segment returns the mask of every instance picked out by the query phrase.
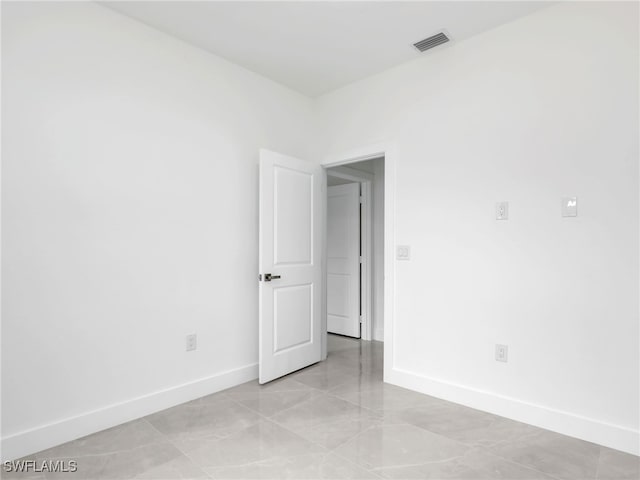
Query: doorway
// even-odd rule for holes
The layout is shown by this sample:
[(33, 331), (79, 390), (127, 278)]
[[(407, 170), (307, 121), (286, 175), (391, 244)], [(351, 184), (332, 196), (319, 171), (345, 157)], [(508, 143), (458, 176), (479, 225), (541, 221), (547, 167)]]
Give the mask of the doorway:
[(384, 177), (385, 157), (378, 157), (327, 168), (326, 269), (326, 320), (327, 332), (367, 340), (384, 341)]
[[(327, 168), (343, 176), (351, 174), (361, 184), (362, 196), (371, 200), (365, 202), (362, 217), (368, 219), (372, 234), (359, 243), (363, 254), (362, 277), (371, 279), (366, 287), (353, 289), (368, 297), (360, 299), (363, 315), (361, 337), (366, 340), (376, 339), (384, 341), (384, 380), (393, 374), (393, 335), (395, 264), (393, 252), (395, 248), (395, 178), (396, 150), (394, 144), (376, 144), (328, 157), (317, 164), (267, 150), (260, 150), (259, 201), (259, 348), (259, 383), (265, 383), (327, 358), (327, 257), (326, 253), (327, 211)], [(374, 162), (371, 173), (366, 171), (364, 162), (379, 159), (379, 176)], [(373, 214), (374, 203), (377, 220), (374, 227)]]

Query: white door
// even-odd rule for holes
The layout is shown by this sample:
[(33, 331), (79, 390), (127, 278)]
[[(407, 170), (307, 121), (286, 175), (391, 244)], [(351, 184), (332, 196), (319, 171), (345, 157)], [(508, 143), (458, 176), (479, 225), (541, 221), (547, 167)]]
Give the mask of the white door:
[(327, 330), (330, 332), (360, 338), (360, 326), (360, 183), (351, 183), (343, 185), (328, 187), (327, 210)]
[(259, 270), (259, 383), (265, 383), (321, 360), (321, 287), (322, 209), (324, 173), (321, 167), (314, 164), (261, 149), (260, 153)]

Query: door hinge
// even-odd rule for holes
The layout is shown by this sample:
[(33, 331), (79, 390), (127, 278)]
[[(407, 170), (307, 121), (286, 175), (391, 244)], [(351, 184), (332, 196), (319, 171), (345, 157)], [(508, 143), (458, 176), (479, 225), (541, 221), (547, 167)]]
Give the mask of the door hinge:
[(359, 317), (359, 323), (362, 324), (363, 322), (363, 318), (361, 314)]
[(359, 198), (359, 203), (362, 204), (364, 203), (364, 198), (365, 197), (361, 196)]
[(363, 258), (361, 255), (359, 258), (359, 263), (362, 264), (363, 262)]

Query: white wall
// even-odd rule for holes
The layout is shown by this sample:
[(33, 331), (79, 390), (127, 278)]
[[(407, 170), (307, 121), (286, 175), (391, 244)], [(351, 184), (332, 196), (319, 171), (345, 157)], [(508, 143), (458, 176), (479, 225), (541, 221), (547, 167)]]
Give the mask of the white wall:
[[(312, 101), (261, 77), (97, 5), (86, 3), (3, 3), (2, 202), (3, 281), (2, 328), (2, 415), (3, 459), (29, 453), (255, 377), (257, 373), (257, 227), (258, 149), (262, 147), (308, 158)], [(198, 333), (198, 351), (185, 353), (185, 334)]]
[(373, 193), (373, 265), (374, 271), (373, 300), (374, 304), (373, 311), (374, 315), (373, 322), (373, 339), (379, 341), (384, 341), (384, 189), (385, 185), (384, 168), (384, 159), (375, 159), (370, 161), (373, 165), (374, 180), (372, 189)]
[[(397, 262), (393, 368), (385, 374), (388, 381), (624, 450), (638, 452), (639, 397), (638, 164), (638, 4), (628, 3), (569, 3), (557, 5), (319, 98), (317, 105), (324, 152), (330, 156), (382, 141), (396, 145), (396, 243), (411, 245), (411, 262)], [(579, 197), (579, 217), (560, 218), (560, 200), (565, 194)], [(495, 221), (495, 201), (510, 201), (510, 220)], [(494, 361), (494, 346), (498, 343), (509, 345), (509, 363)]]
[[(3, 76), (2, 457), (10, 459), (254, 377), (257, 354), (257, 152), (260, 146), (302, 157), (311, 157), (311, 140), (330, 153), (386, 140), (396, 144), (397, 243), (412, 245), (412, 261), (398, 263), (393, 382), (625, 450), (637, 452), (638, 406), (638, 67), (637, 4), (569, 3), (548, 9), (312, 101), (260, 77), (96, 5), (84, 3), (2, 3)], [(579, 196), (579, 218), (560, 219), (559, 204), (561, 195)], [(494, 343), (507, 343), (511, 349), (508, 365), (493, 361)], [(494, 202), (510, 200), (510, 221), (494, 221)], [(184, 352), (184, 335), (198, 332), (198, 351)], [(310, 121), (318, 120), (321, 136), (311, 135)]]

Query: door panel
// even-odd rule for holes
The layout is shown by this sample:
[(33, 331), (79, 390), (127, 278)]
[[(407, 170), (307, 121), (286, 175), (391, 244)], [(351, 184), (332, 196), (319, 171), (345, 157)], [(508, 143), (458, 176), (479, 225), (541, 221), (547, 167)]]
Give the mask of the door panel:
[(343, 185), (328, 187), (327, 212), (327, 331), (359, 338), (360, 334), (360, 265), (359, 261), (360, 253), (360, 187), (358, 183), (352, 183)]
[[(321, 357), (321, 272), (322, 184), (325, 175), (320, 166), (265, 150), (260, 150), (260, 190), (259, 263), (260, 274), (259, 291), (259, 382), (265, 383), (319, 361)], [(265, 274), (269, 274), (273, 277), (270, 281)]]
[(278, 165), (274, 165), (274, 221), (275, 225), (274, 246), (274, 265), (295, 264), (304, 264), (308, 265), (312, 263), (313, 237), (312, 213), (313, 201), (313, 175), (283, 167)]
[(274, 353), (279, 353), (292, 348), (304, 345), (312, 341), (313, 321), (313, 313), (311, 308), (313, 296), (313, 288), (311, 284), (288, 287), (280, 287), (274, 288)]

